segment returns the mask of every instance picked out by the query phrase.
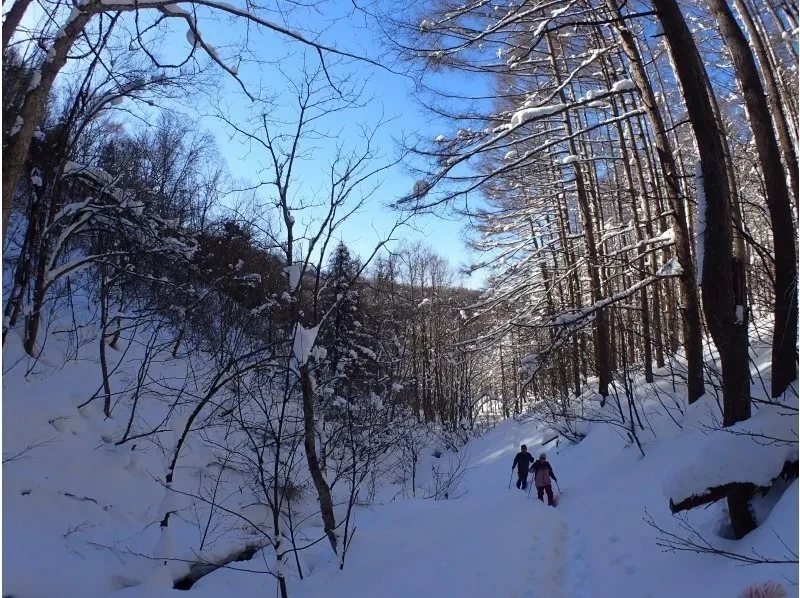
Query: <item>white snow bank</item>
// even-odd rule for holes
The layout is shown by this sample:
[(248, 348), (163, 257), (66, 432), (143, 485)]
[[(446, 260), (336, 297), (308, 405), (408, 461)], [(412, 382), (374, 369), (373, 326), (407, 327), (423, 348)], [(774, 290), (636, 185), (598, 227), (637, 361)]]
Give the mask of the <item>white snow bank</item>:
[(796, 427), (796, 414), (776, 406), (767, 406), (750, 419), (728, 428), (716, 430), (695, 445), (695, 458), (684, 459), (672, 472), (667, 473), (663, 489), (666, 496), (677, 503), (694, 495), (702, 495), (711, 488), (735, 482), (749, 482), (761, 486), (769, 486), (781, 471), (786, 461), (798, 460), (798, 451)]

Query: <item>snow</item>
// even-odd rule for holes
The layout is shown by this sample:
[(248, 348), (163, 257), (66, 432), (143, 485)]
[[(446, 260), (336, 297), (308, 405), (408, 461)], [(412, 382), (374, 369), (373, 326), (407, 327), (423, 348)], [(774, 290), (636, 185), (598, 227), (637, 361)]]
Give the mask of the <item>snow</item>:
[(520, 359), (520, 366), (527, 372), (532, 375), (537, 371), (538, 367), (538, 360), (539, 358), (537, 354), (529, 354)]
[(28, 92), (29, 92), (39, 87), (41, 83), (42, 74), (40, 69), (36, 69), (33, 73), (30, 84), (29, 83)]
[(695, 180), (697, 199), (697, 210), (695, 220), (696, 258), (697, 285), (702, 285), (704, 256), (705, 250), (705, 234), (706, 226), (705, 222), (706, 214), (706, 202), (705, 191), (702, 172), (702, 164), (699, 159), (695, 166)]
[(565, 109), (564, 104), (555, 104), (543, 106), (523, 108), (515, 112), (511, 119), (511, 127), (514, 128), (522, 125), (532, 120), (555, 114)]
[(561, 160), (561, 164), (563, 165), (567, 165), (576, 163), (580, 161), (580, 157), (576, 155), (568, 155)]
[(23, 126), (24, 122), (23, 118), (21, 116), (17, 116), (17, 117), (13, 126), (8, 135), (13, 136), (17, 134)]
[(780, 473), (786, 461), (796, 461), (798, 457), (796, 426), (796, 416), (790, 411), (777, 406), (767, 406), (762, 408), (752, 417), (739, 424), (707, 434), (700, 434), (685, 444), (684, 449), (696, 458), (681, 462), (667, 472), (664, 487), (665, 496), (673, 499), (676, 503), (693, 495), (700, 495), (710, 488), (736, 482), (749, 482), (761, 486), (769, 486)]
[(261, 284), (262, 278), (259, 273), (249, 273), (236, 278), (236, 280), (241, 283), (251, 285)]
[[(647, 514), (663, 529), (680, 532), (666, 501), (733, 478), (767, 483), (787, 458), (797, 458), (796, 399), (786, 398), (783, 405), (760, 406), (752, 419), (721, 431), (712, 388), (695, 404), (687, 406), (685, 385), (668, 374), (681, 359), (656, 372), (656, 382), (647, 384), (642, 374), (632, 373), (633, 394), (648, 429), (639, 431), (646, 455), (643, 459), (621, 430), (603, 422), (614, 415), (613, 401), (599, 408), (594, 379), (579, 400), (598, 420), (579, 425), (586, 436), (578, 445), (568, 442), (529, 412), (503, 422), (459, 450), (434, 457), (435, 439), (418, 462), (419, 498), (405, 498), (399, 481), (388, 479), (378, 486), (374, 504), (354, 508), (356, 528), (344, 567), (323, 541), (298, 553), (305, 575), (299, 579), (293, 555), (280, 562), (293, 598), (456, 596), (464, 598), (546, 596), (585, 598), (674, 598), (678, 579), (680, 596), (736, 596), (749, 585), (775, 580), (793, 591), (799, 577), (796, 564), (750, 567), (713, 555), (665, 551), (656, 544), (657, 532), (644, 521)], [(171, 589), (174, 579), (189, 567), (181, 559), (193, 559), (208, 508), (196, 519), (190, 507), (171, 517), (167, 529), (157, 525), (163, 512), (184, 507), (179, 491), (196, 491), (201, 481), (219, 470), (214, 445), (220, 438), (193, 433), (183, 450), (172, 487), (162, 486), (165, 455), (187, 420), (184, 412), (157, 438), (116, 446), (112, 442), (126, 425), (128, 412), (121, 411), (106, 420), (97, 401), (76, 409), (98, 388), (97, 350), (85, 346), (79, 359), (63, 362), (59, 338), (47, 339), (47, 359), (57, 365), (39, 365), (30, 372), (17, 330), (12, 328), (3, 350), (3, 458), (35, 445), (31, 452), (3, 464), (4, 541), (14, 549), (4, 551), (4, 596), (100, 596), (181, 598), (188, 593)], [(781, 559), (798, 541), (798, 481), (777, 487), (755, 505), (762, 525), (738, 543), (714, 534), (723, 510), (722, 503), (687, 513), (688, 520), (716, 547), (745, 555), (761, 554)], [(250, 561), (215, 571), (198, 581), (189, 594), (195, 598), (274, 595), (275, 552), (268, 547)], [(559, 505), (553, 509), (513, 487), (512, 459), (522, 442), (535, 454), (546, 452), (558, 478)], [(447, 467), (459, 453), (470, 460), (459, 497), (441, 501), (421, 498), (433, 485), (433, 467)], [(231, 520), (216, 530), (218, 543), (198, 553), (205, 559), (215, 559), (253, 537)], [(251, 520), (267, 521), (265, 506), (256, 504), (236, 477), (220, 493), (231, 496)], [(770, 345), (752, 336), (753, 396), (766, 399), (756, 373), (768, 376)], [(111, 380), (115, 386), (136, 378), (145, 343), (139, 337)], [(167, 358), (151, 373), (157, 381), (177, 381), (176, 392), (188, 381), (188, 363)], [(294, 355), (301, 364), (315, 351), (316, 328), (295, 328)], [(160, 421), (170, 405), (156, 398), (143, 403), (137, 422)], [(789, 442), (766, 445), (738, 432), (788, 438)], [(308, 538), (320, 537), (317, 515), (299, 533)], [(522, 359), (527, 366), (536, 365), (535, 353)], [(355, 403), (341, 396), (342, 408)], [(202, 388), (189, 387), (185, 393), (200, 393)], [(673, 422), (663, 404), (682, 427)]]
[[(78, 18), (81, 13), (78, 7), (73, 7), (67, 20), (58, 30), (55, 35), (55, 39), (60, 39), (66, 35), (66, 27), (76, 19)], [(52, 57), (48, 51), (47, 61), (51, 62), (54, 55)]]
[(635, 91), (636, 89), (635, 83), (630, 79), (624, 79), (614, 83), (611, 91), (616, 92), (631, 91)]
[(445, 136), (440, 134), (435, 138), (435, 142), (440, 143), (442, 143), (446, 141), (446, 137)]
[(503, 158), (504, 161), (509, 161), (515, 159), (518, 155), (517, 151), (513, 150), (511, 150), (506, 153)]
[(283, 270), (287, 275), (290, 289), (292, 292), (296, 290), (300, 282), (301, 274), (301, 266), (297, 264), (292, 265), (284, 268)]
[(683, 269), (676, 257), (672, 257), (664, 264), (658, 269), (657, 274), (659, 276), (665, 277), (672, 276), (679, 276), (683, 273)]
[(298, 323), (295, 328), (293, 348), (293, 354), (298, 364), (301, 366), (305, 365), (310, 355), (316, 341), (316, 337), (319, 330), (319, 325), (312, 328), (307, 329)]

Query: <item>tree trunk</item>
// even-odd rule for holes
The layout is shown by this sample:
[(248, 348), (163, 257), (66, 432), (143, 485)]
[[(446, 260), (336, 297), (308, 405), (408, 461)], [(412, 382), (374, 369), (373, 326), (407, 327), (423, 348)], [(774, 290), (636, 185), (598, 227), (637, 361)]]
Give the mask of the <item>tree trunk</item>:
[[(737, 274), (732, 252), (731, 197), (720, 133), (706, 85), (706, 74), (694, 41), (682, 14), (675, 0), (654, 0), (653, 4), (663, 27), (677, 78), (680, 83), (699, 152), (702, 175), (702, 188), (705, 194), (705, 248), (703, 265), (702, 288), (704, 309), (710, 332), (719, 353), (722, 364), (722, 385), (724, 406), (723, 425), (727, 427), (750, 417), (750, 401), (749, 368), (746, 329), (736, 318)], [(729, 510), (736, 535), (740, 538), (756, 527), (748, 503), (748, 496), (741, 492), (733, 491), (728, 495)]]
[[(652, 129), (659, 160), (666, 184), (666, 193), (673, 215), (676, 256), (683, 269), (683, 274), (679, 277), (683, 318), (685, 350), (687, 362), (687, 385), (689, 404), (695, 402), (704, 392), (702, 332), (699, 299), (697, 291), (695, 266), (691, 255), (690, 240), (684, 203), (679, 185), (679, 178), (672, 148), (666, 133), (664, 122), (642, 59), (632, 34), (624, 25), (618, 24), (616, 28), (624, 50), (630, 61), (631, 76), (639, 91), (644, 108)], [(606, 4), (617, 17), (623, 16), (615, 0), (606, 0)], [(679, 19), (683, 20), (676, 5)], [(657, 310), (654, 317), (661, 317)]]
[(775, 264), (774, 293), (774, 333), (772, 349), (772, 397), (779, 397), (797, 377), (797, 324), (796, 251), (790, 195), (786, 183), (786, 176), (781, 164), (781, 156), (770, 115), (770, 108), (767, 102), (753, 55), (745, 37), (725, 0), (709, 0), (709, 6), (718, 23), (723, 38), (731, 54), (737, 78), (742, 89), (749, 121), (752, 129), (766, 188), (766, 200), (771, 219), (774, 247)]
[(83, 7), (74, 19), (67, 24), (62, 33), (61, 37), (57, 38), (40, 70), (41, 77), (38, 85), (27, 93), (17, 116), (18, 132), (12, 136), (8, 146), (3, 153), (2, 174), (2, 190), (3, 236), (5, 237), (12, 208), (13, 200), (18, 181), (27, 160), (30, 144), (34, 133), (42, 118), (45, 105), (57, 75), (66, 63), (69, 51), (77, 38), (98, 9), (99, 5), (94, 7)]
[(109, 378), (106, 349), (106, 340), (108, 332), (108, 326), (109, 288), (107, 272), (107, 265), (103, 264), (100, 270), (101, 282), (100, 298), (101, 320), (100, 337), (99, 341), (101, 373), (103, 380), (104, 403), (103, 410), (106, 418), (111, 417), (111, 390)]
[[(594, 224), (582, 170), (580, 165), (577, 161), (573, 165), (576, 181), (576, 189), (586, 247), (592, 302), (600, 302), (603, 297), (602, 287), (600, 277), (600, 261), (594, 233)], [(609, 335), (607, 314), (605, 309), (600, 309), (595, 312), (594, 329), (595, 363), (599, 382), (598, 391), (604, 402), (609, 393), (609, 385), (611, 381), (611, 371), (609, 349)], [(574, 139), (569, 114), (565, 112), (564, 117), (565, 132), (569, 140), (569, 147), (572, 154), (577, 155), (577, 150)], [(561, 75), (555, 59), (554, 50), (551, 35), (547, 37), (553, 71), (557, 82), (561, 85)], [(566, 103), (566, 98), (562, 90), (559, 94), (562, 102)]]
[(318, 495), (324, 530), (335, 553), (337, 552), (336, 524), (330, 488), (322, 473), (316, 450), (316, 440), (314, 414), (314, 402), (313, 389), (307, 362), (300, 367), (300, 379), (303, 403), (304, 425), (304, 445), (308, 467)]
[(2, 51), (4, 55), (9, 42), (18, 27), (26, 11), (32, 0), (16, 0), (10, 10), (6, 13), (6, 17), (2, 26)]
[(797, 196), (800, 185), (800, 175), (798, 171), (798, 160), (791, 139), (792, 135), (783, 107), (780, 89), (778, 85), (770, 58), (764, 45), (764, 41), (757, 28), (747, 7), (742, 0), (734, 0), (734, 5), (744, 24), (754, 48), (761, 68), (768, 95), (770, 113), (774, 120), (777, 138), (789, 175), (791, 186), (791, 192), (797, 205)]

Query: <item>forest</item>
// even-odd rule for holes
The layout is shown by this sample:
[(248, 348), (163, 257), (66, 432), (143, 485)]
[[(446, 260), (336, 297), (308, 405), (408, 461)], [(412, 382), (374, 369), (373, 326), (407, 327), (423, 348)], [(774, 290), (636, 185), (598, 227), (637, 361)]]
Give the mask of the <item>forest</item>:
[[(314, 575), (305, 553), (344, 571), (351, 548), (359, 555), (357, 513), (395, 499), (457, 502), (466, 492), (476, 464), (469, 449), (510, 424), (535, 426), (544, 450), (578, 449), (603, 428), (644, 463), (667, 435), (690, 434), (701, 408), (713, 413), (666, 480), (659, 508), (669, 517), (691, 517), (714, 505), (723, 523), (700, 536), (687, 518), (678, 532), (661, 518), (648, 528), (663, 548), (758, 565), (797, 565), (796, 542), (774, 557), (735, 547), (769, 524), (768, 513), (798, 478), (797, 228), (798, 224), (798, 8), (785, 0), (603, 0), (419, 1), (223, 3), (216, 0), (13, 0), (3, 6), (3, 476), (24, 491), (62, 458), (51, 434), (80, 436), (73, 461), (102, 446), (109, 478), (122, 470), (144, 475), (138, 549), (85, 539), (127, 565), (112, 589), (188, 589), (211, 573), (263, 555), (268, 590), (286, 598)], [(393, 118), (370, 77), (410, 90)], [(16, 497), (3, 515), (21, 520), (3, 534), (7, 544), (42, 507), (20, 506)], [(463, 238), (410, 233), (422, 221), (436, 229), (445, 218), (460, 223)], [(377, 241), (356, 243), (353, 233), (365, 211), (381, 222)], [(48, 595), (30, 579), (10, 575), (16, 585), (3, 596)], [(112, 595), (106, 586), (75, 586), (75, 595)], [(447, 246), (463, 243), (470, 260), (454, 264)], [(113, 484), (94, 480), (101, 494), (117, 501)]]

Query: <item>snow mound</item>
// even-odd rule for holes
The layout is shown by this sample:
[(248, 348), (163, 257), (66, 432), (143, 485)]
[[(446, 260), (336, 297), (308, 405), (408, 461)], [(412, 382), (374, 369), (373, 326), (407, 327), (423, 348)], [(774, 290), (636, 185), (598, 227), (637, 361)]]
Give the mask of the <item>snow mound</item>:
[(787, 461), (796, 461), (798, 457), (796, 430), (796, 415), (781, 407), (769, 405), (749, 419), (736, 425), (714, 431), (697, 443), (694, 453), (697, 457), (686, 460), (665, 476), (664, 494), (677, 503), (692, 496), (704, 494), (711, 488), (731, 483), (752, 483), (758, 486), (770, 486), (775, 478), (779, 475)]

